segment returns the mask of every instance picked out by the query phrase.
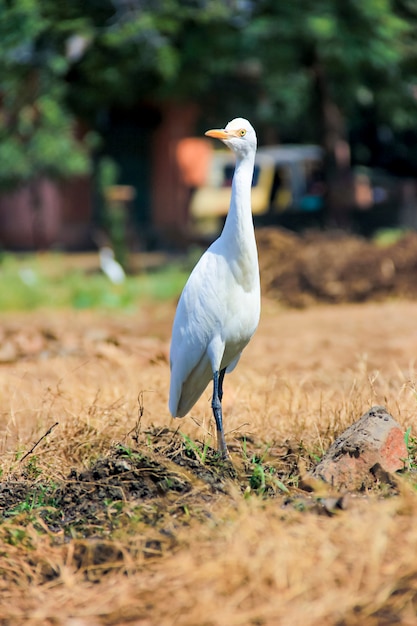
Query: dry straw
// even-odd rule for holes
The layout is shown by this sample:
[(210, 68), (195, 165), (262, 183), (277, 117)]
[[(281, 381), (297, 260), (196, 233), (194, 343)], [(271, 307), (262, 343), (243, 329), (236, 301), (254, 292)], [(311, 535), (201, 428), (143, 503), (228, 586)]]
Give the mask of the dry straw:
[[(265, 301), (260, 329), (230, 379), (224, 405), (226, 434), (240, 479), (228, 478), (221, 490), (215, 478), (205, 476), (210, 461), (194, 455), (189, 440), (201, 450), (214, 442), (208, 391), (187, 419), (173, 423), (167, 412), (169, 323), (173, 309), (145, 311), (140, 330), (134, 317), (100, 318), (87, 313), (50, 320), (39, 314), (19, 318), (20, 326), (40, 329), (50, 323), (55, 337), (53, 352), (31, 355), (3, 365), (0, 375), (1, 410), (2, 504), (9, 484), (36, 486), (59, 485), (75, 471), (73, 482), (104, 459), (113, 462), (118, 443), (126, 448), (119, 460), (128, 475), (139, 459), (128, 457), (133, 452), (164, 466), (179, 483), (144, 499), (110, 499), (100, 476), (94, 479), (95, 498), (104, 489), (95, 525), (71, 526), (62, 519), (48, 525), (48, 501), (30, 509), (12, 507), (0, 527), (0, 623), (5, 626), (85, 626), (130, 624), (168, 626), (331, 626), (415, 624), (417, 577), (417, 503), (412, 474), (400, 481), (394, 495), (381, 486), (373, 493), (353, 494), (345, 510), (322, 516), (304, 506), (307, 497), (288, 477), (314, 461), (340, 432), (373, 404), (384, 404), (404, 428), (416, 428), (415, 357), (417, 353), (416, 304), (404, 302), (315, 308), (292, 312)], [(257, 461), (264, 470), (275, 469), (288, 488), (289, 494), (277, 488), (262, 495), (243, 487)], [(187, 437), (177, 439), (165, 428), (179, 428)], [(157, 336), (152, 336), (152, 319), (157, 319)], [(59, 425), (42, 438), (56, 421)], [(185, 465), (175, 464), (182, 455)]]

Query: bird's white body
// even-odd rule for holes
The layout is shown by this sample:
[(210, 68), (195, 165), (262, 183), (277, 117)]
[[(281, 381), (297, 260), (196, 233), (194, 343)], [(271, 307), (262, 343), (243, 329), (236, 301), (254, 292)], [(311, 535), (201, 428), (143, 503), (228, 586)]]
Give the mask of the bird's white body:
[(102, 270), (109, 279), (113, 284), (121, 284), (125, 281), (126, 277), (125, 272), (123, 268), (120, 264), (114, 257), (114, 253), (112, 249), (108, 247), (102, 247), (99, 251), (100, 266)]
[[(212, 133), (231, 133), (232, 137), (219, 137), (237, 153), (237, 162), (233, 181), (230, 209), (221, 235), (202, 256), (192, 272), (180, 297), (173, 325), (170, 357), (171, 377), (169, 407), (173, 417), (183, 417), (197, 401), (215, 373), (225, 369), (228, 373), (236, 366), (244, 347), (248, 344), (258, 325), (260, 313), (260, 283), (257, 250), (252, 217), (250, 197), (256, 146), (256, 135), (250, 123), (240, 118), (230, 122), (224, 131), (208, 131)], [(245, 136), (234, 136), (238, 132), (244, 132)]]

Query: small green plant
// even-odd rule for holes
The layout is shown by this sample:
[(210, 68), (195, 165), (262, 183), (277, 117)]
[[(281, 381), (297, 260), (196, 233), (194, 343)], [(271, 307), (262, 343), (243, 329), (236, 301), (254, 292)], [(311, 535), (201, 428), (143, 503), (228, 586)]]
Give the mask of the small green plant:
[(405, 466), (408, 471), (413, 470), (417, 470), (417, 438), (411, 434), (412, 430), (410, 425), (407, 429), (404, 434), (404, 439), (406, 446), (408, 454), (406, 459), (404, 460)]
[(25, 453), (25, 452), (24, 448), (18, 448), (15, 453), (14, 455), (15, 461), (19, 461), (23, 456)]
[(37, 485), (35, 489), (26, 496), (25, 500), (17, 504), (6, 512), (6, 517), (14, 517), (22, 513), (32, 514), (36, 509), (45, 508), (56, 508), (57, 505), (55, 497), (56, 485), (52, 483), (48, 485)]
[(407, 233), (407, 229), (403, 228), (394, 227), (392, 228), (382, 228), (376, 231), (373, 237), (373, 241), (379, 246), (383, 247), (387, 247), (395, 243), (404, 237)]
[(38, 458), (35, 454), (29, 458), (29, 459), (26, 464), (26, 474), (29, 479), (31, 479), (36, 480), (42, 473), (42, 469), (39, 467), (38, 462)]
[(142, 455), (138, 452), (127, 446), (123, 444), (118, 444), (116, 448), (116, 450), (119, 456), (124, 457), (136, 462), (141, 460), (142, 459)]
[(243, 445), (243, 450), (245, 459), (249, 466), (250, 472), (248, 489), (247, 493), (253, 492), (261, 496), (270, 491), (276, 491), (277, 489), (285, 493), (289, 493), (288, 489), (282, 481), (278, 478), (276, 469), (265, 462), (270, 446), (271, 445), (267, 445), (261, 456), (254, 454), (248, 457), (247, 444), (245, 439)]
[(7, 253), (0, 258), (0, 263), (3, 288), (0, 293), (0, 307), (1, 311), (32, 310), (42, 307), (55, 308), (93, 309), (97, 308), (111, 310), (135, 310), (140, 302), (152, 300), (164, 300), (177, 297), (184, 285), (188, 274), (180, 262), (167, 264), (154, 269), (127, 276), (123, 285), (112, 285), (106, 276), (99, 271), (99, 264), (97, 256), (97, 272), (90, 272), (68, 266), (68, 257), (57, 253), (46, 253), (42, 256), (32, 255), (20, 256)]
[(307, 510), (307, 507), (305, 502), (301, 500), (295, 500), (293, 503), (294, 508), (299, 512), (303, 512)]
[(113, 520), (114, 518), (118, 518), (123, 512), (125, 504), (122, 500), (114, 500), (109, 498), (104, 500), (104, 504), (107, 508), (107, 514), (108, 518)]
[(183, 433), (181, 433), (185, 446), (185, 452), (187, 456), (193, 456), (200, 461), (202, 465), (206, 464), (209, 447), (208, 443), (204, 443), (202, 449), (200, 449), (199, 445), (195, 442), (189, 437)]
[(252, 473), (249, 478), (249, 484), (250, 488), (256, 492), (261, 495), (265, 492), (266, 488), (266, 483), (265, 470), (262, 464), (257, 462), (254, 457), (252, 465)]
[(276, 486), (283, 492), (285, 493), (289, 493), (289, 490), (284, 483), (277, 478), (276, 477), (275, 482)]
[(9, 527), (7, 531), (5, 539), (6, 543), (13, 546), (17, 546), (25, 542), (28, 538), (28, 534), (25, 528), (19, 527)]
[(320, 462), (322, 457), (319, 455), (312, 452), (311, 454), (310, 452), (310, 457), (315, 463), (319, 463)]
[(150, 433), (147, 433), (146, 442), (147, 447), (151, 450), (153, 449), (153, 441), (152, 437)]
[(163, 481), (163, 483), (166, 487), (168, 489), (172, 489), (174, 485), (174, 481), (170, 478), (169, 477), (165, 477)]
[(252, 473), (249, 478), (249, 488), (259, 495), (263, 496), (266, 492), (279, 490), (285, 493), (289, 493), (289, 490), (281, 480), (277, 477), (275, 468), (274, 468), (262, 463), (254, 456), (252, 460)]

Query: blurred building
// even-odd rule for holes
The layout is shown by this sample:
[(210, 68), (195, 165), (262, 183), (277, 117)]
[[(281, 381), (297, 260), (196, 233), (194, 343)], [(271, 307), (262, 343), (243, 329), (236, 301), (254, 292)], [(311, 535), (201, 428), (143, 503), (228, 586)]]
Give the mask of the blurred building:
[[(110, 157), (117, 166), (117, 185), (132, 187), (133, 193), (125, 208), (128, 214), (129, 237), (133, 246), (144, 248), (167, 243), (177, 245), (183, 237), (190, 186), (190, 180), (178, 163), (178, 147), (183, 138), (194, 134), (198, 111), (195, 106), (171, 105), (160, 107), (143, 105), (127, 110), (116, 110), (101, 115), (99, 127), (103, 140), (99, 154), (94, 158), (97, 163), (102, 156)], [(103, 202), (99, 195), (94, 175), (60, 182), (44, 178), (10, 192), (0, 193), (0, 246), (6, 249), (21, 250), (42, 249), (54, 247), (68, 250), (87, 249), (102, 241), (101, 235)]]
[[(225, 196), (223, 217), (227, 211), (229, 194), (227, 189), (208, 188), (214, 153), (211, 140), (194, 137), (199, 111), (198, 106), (170, 103), (162, 106), (143, 104), (134, 108), (102, 113), (98, 128), (103, 138), (100, 154), (111, 158), (118, 167), (117, 186), (132, 190), (127, 194), (111, 194), (126, 213), (128, 246), (132, 249), (143, 250), (161, 246), (182, 247), (188, 243), (190, 235), (190, 218), (200, 206), (202, 194), (206, 193), (214, 212), (217, 208), (213, 198)], [(68, 250), (83, 250), (107, 244), (103, 226), (103, 199), (99, 197), (94, 175), (62, 182), (57, 182), (44, 178), (11, 192), (0, 194), (0, 246), (5, 249), (22, 250), (57, 248)], [(399, 179), (370, 170), (353, 172), (354, 192), (346, 224), (368, 236), (379, 228), (398, 226), (417, 228), (417, 185), (414, 179)], [(299, 157), (307, 147), (298, 146), (296, 153), (283, 146), (274, 148), (274, 158), (282, 154), (293, 155), (293, 162), (306, 169), (293, 178), (280, 173), (280, 189), (276, 189), (277, 177), (270, 167), (269, 177), (259, 178), (259, 191), (254, 187), (254, 202), (257, 191), (263, 192), (264, 200), (259, 214), (264, 213), (275, 223), (290, 227), (294, 219), (294, 207), (302, 209), (296, 221), (298, 227), (311, 224), (311, 216), (316, 217), (313, 208), (317, 208), (317, 198), (323, 194), (320, 180), (320, 193), (306, 189), (299, 183), (311, 179), (311, 160)], [(271, 148), (258, 151), (258, 159), (272, 155)], [(234, 166), (227, 161), (225, 170), (232, 172)], [(340, 188), (341, 199), (347, 197), (346, 190)]]

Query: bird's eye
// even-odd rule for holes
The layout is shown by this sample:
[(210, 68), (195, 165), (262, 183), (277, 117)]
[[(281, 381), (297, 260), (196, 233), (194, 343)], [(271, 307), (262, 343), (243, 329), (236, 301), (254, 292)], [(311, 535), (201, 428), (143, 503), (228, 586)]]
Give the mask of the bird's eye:
[(244, 137), (246, 134), (246, 130), (244, 129), (240, 129), (239, 132), (240, 137)]

